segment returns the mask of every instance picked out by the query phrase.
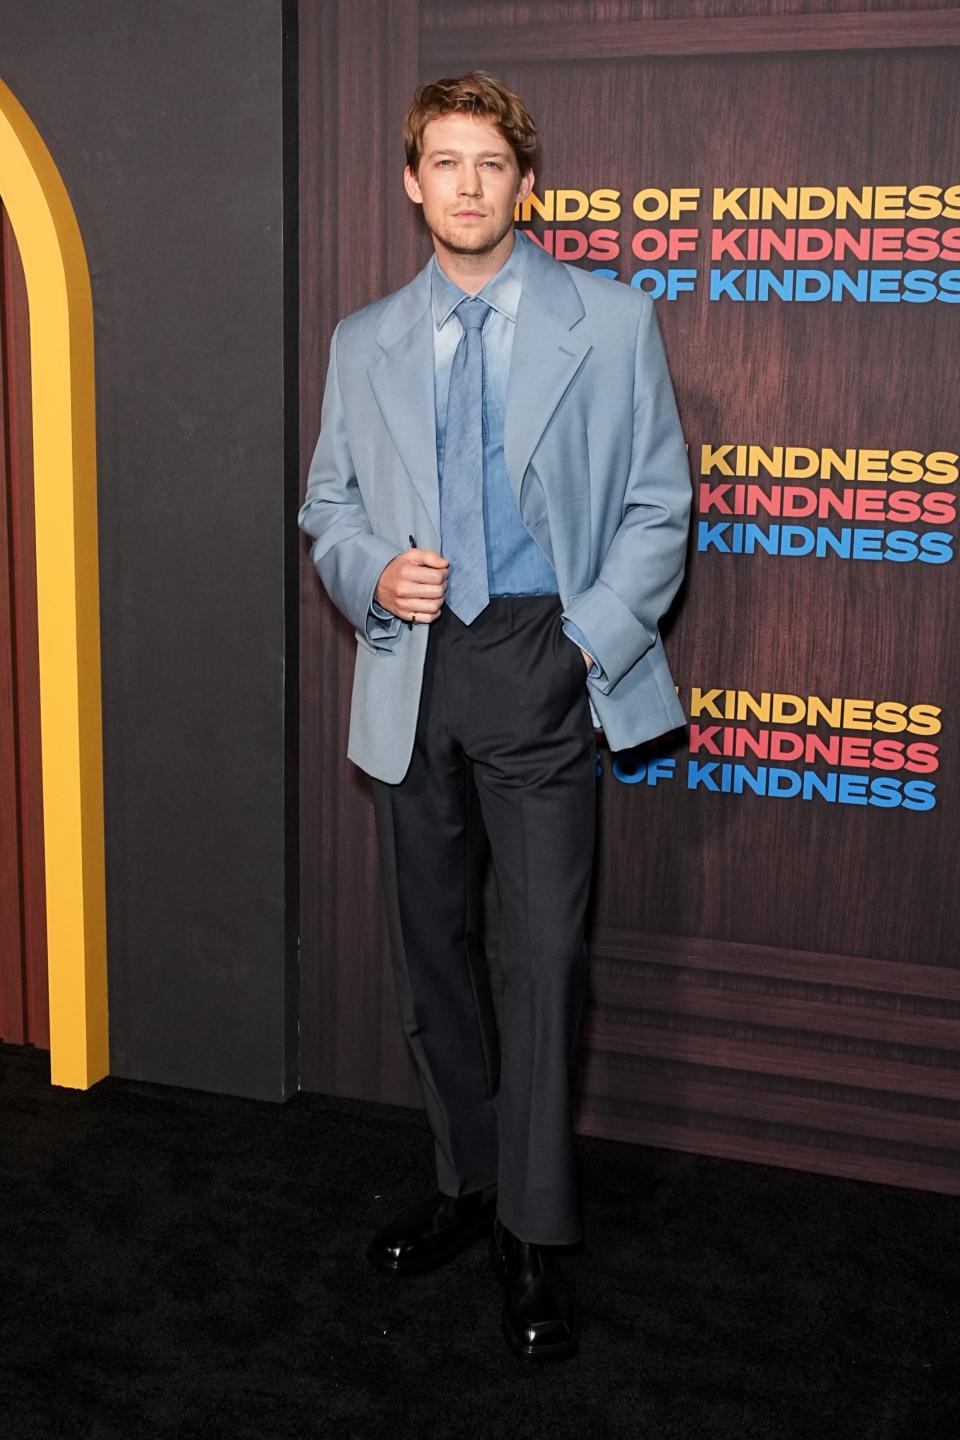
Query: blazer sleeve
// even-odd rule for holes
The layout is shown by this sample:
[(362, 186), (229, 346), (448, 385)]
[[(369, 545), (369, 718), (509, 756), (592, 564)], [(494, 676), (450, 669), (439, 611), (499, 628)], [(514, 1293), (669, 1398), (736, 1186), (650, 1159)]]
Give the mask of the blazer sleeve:
[(631, 460), (619, 524), (594, 584), (570, 598), (562, 614), (589, 638), (590, 649), (603, 673), (589, 683), (601, 693), (609, 693), (623, 676), (656, 641), (659, 622), (675, 596), (683, 577), (692, 493), (688, 459), (653, 302), (648, 300), (639, 318), (635, 358)]
[(305, 499), (298, 516), (298, 526), (314, 540), (310, 555), (323, 585), (335, 605), (376, 648), (391, 648), (401, 624), (367, 623), (377, 613), (372, 611), (373, 593), (384, 567), (402, 551), (373, 532), (361, 496), (348, 441), (338, 362), (341, 322), (332, 334), (330, 358), (321, 410), (320, 431), (308, 474)]

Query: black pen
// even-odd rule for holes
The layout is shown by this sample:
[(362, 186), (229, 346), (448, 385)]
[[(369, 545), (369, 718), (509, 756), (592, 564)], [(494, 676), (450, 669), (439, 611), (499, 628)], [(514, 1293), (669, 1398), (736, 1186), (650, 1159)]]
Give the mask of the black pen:
[[(409, 534), (408, 536), (409, 542), (411, 548), (417, 548), (417, 544), (413, 535)], [(410, 630), (412, 631), (414, 624), (412, 617), (407, 623)]]

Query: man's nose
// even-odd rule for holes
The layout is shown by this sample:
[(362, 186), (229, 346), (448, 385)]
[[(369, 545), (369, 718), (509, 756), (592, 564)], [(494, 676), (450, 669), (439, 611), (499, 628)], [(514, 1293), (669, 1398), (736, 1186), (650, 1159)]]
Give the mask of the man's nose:
[(471, 173), (469, 169), (465, 169), (462, 175), (459, 190), (461, 194), (468, 195), (475, 195), (480, 193), (482, 188), (480, 171), (476, 169)]

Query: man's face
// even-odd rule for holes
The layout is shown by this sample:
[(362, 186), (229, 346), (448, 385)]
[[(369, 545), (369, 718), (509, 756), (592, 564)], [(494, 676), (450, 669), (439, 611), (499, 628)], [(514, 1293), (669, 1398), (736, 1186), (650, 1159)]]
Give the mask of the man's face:
[(424, 129), (422, 153), (416, 175), (407, 165), (404, 172), (405, 189), (412, 200), (423, 206), (425, 222), (438, 243), (454, 253), (482, 255), (493, 251), (512, 229), (514, 205), (526, 197), (535, 182), (532, 170), (521, 176), (511, 147), (490, 120), (453, 112), (430, 120)]

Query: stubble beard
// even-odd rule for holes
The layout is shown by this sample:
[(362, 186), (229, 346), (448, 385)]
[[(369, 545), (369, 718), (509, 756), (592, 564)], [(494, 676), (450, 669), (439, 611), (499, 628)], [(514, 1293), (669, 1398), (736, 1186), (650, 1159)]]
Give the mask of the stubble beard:
[(452, 254), (463, 256), (473, 255), (478, 256), (488, 254), (497, 248), (515, 224), (510, 214), (501, 230), (490, 237), (471, 243), (463, 243), (453, 238), (449, 233), (426, 220), (428, 230), (440, 246)]

